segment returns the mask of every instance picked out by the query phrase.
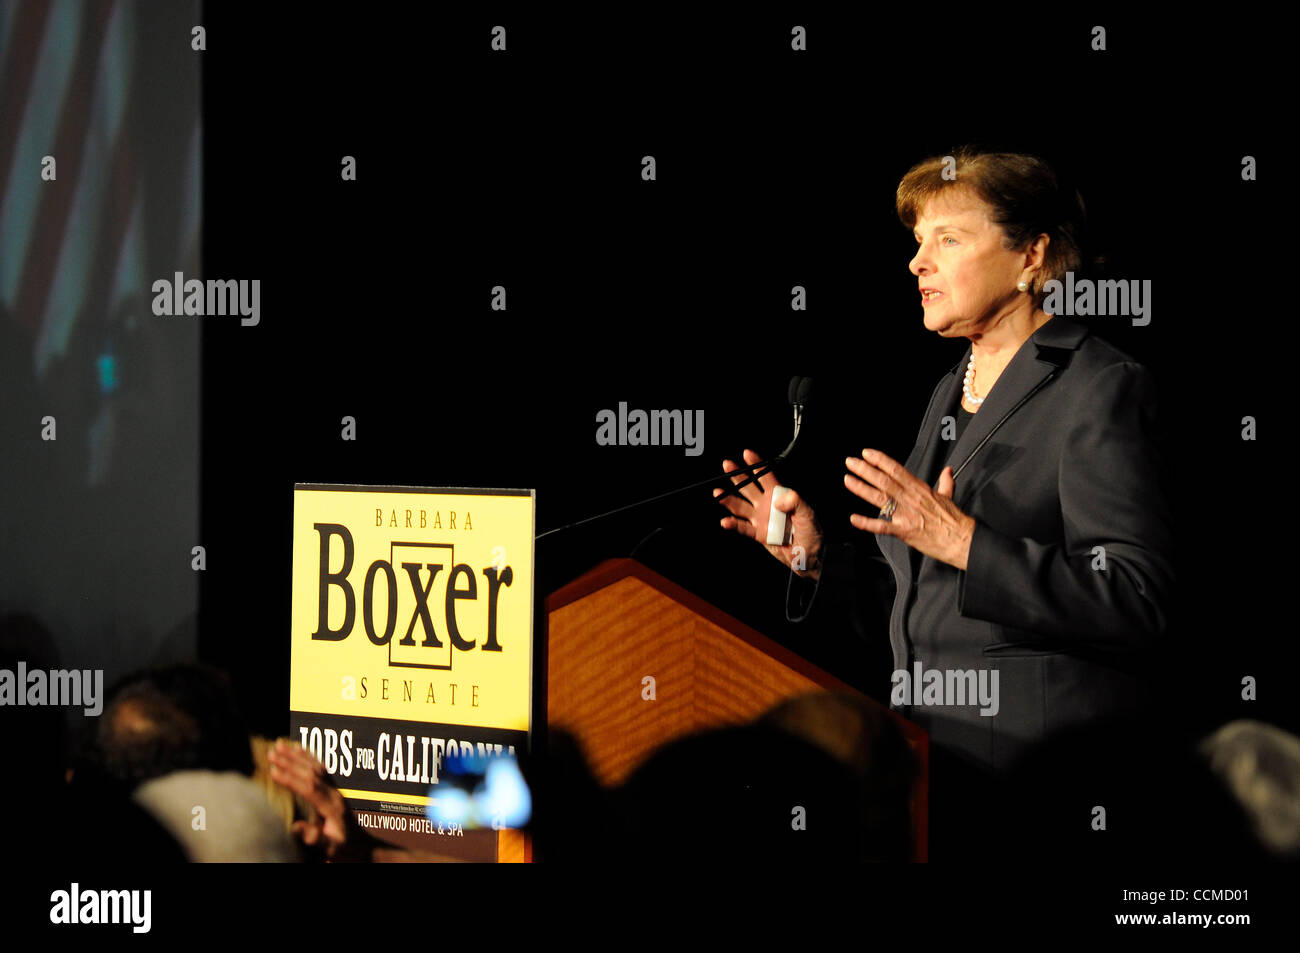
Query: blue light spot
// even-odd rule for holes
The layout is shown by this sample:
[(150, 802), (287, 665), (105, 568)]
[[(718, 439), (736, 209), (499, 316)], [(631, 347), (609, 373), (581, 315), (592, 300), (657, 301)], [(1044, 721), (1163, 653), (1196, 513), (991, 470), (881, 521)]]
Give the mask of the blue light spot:
[(97, 359), (97, 365), (99, 384), (102, 393), (109, 394), (116, 392), (118, 384), (116, 358), (110, 354), (102, 354)]

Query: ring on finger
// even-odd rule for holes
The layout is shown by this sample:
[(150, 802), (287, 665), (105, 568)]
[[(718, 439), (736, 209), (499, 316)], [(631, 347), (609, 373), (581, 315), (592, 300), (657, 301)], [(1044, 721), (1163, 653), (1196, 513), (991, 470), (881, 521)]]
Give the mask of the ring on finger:
[(880, 511), (880, 519), (887, 522), (892, 521), (892, 517), (897, 508), (897, 501), (891, 496), (885, 505)]

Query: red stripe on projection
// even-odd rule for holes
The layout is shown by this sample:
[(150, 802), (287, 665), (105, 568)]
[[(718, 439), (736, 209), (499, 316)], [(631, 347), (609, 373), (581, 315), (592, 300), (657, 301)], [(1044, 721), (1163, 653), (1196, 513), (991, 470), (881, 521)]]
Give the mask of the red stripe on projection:
[(44, 313), (77, 186), (88, 126), (93, 84), (106, 43), (105, 30), (116, 0), (102, 0), (91, 4), (95, 13), (83, 21), (76, 57), (77, 65), (71, 80), (55, 146), (51, 153), (58, 161), (59, 175), (54, 182), (40, 182), (42, 194), (36, 220), (36, 233), (28, 248), (14, 310), (16, 319), (33, 331), (38, 328)]
[(13, 162), (20, 123), (24, 115), (49, 12), (50, 2), (25, 2), (16, 14), (10, 39), (11, 51), (4, 75), (0, 80), (0, 197), (4, 196)]

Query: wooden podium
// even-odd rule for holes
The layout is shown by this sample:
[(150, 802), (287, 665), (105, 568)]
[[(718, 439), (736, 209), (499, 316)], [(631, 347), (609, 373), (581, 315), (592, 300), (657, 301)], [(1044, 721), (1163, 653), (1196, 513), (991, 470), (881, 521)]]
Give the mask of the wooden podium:
[[(547, 598), (547, 723), (579, 737), (596, 780), (607, 786), (620, 784), (654, 750), (675, 739), (706, 730), (748, 723), (783, 700), (821, 690), (850, 694), (881, 711), (897, 724), (916, 756), (920, 769), (911, 794), (913, 861), (927, 858), (928, 736), (924, 730), (632, 559), (615, 559), (601, 564)], [(655, 679), (655, 703), (649, 707), (641, 694), (646, 675)]]

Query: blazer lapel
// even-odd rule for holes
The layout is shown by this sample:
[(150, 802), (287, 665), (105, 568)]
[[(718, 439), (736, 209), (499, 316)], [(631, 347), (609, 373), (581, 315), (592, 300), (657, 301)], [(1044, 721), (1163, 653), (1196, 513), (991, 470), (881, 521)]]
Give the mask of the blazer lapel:
[[(1072, 352), (1088, 334), (1087, 327), (1056, 315), (1038, 329), (1014, 356), (953, 448), (951, 455), (955, 472), (954, 502), (963, 510), (981, 475), (980, 452), (1000, 427), (1062, 368), (1068, 365)], [(961, 359), (939, 383), (922, 427), (921, 439), (904, 465), (908, 472), (923, 480), (934, 472), (941, 457), (948, 458), (950, 444), (941, 438), (941, 420), (955, 404), (961, 392), (965, 368), (970, 356), (969, 346)], [(906, 582), (916, 578), (922, 554), (895, 537), (881, 534), (877, 539), (883, 553), (902, 573)]]
[(1049, 320), (1025, 342), (1002, 373), (953, 449), (952, 458), (955, 476), (954, 503), (964, 510), (974, 488), (978, 486), (981, 473), (980, 452), (1000, 427), (1062, 368), (1068, 364), (1072, 352), (1087, 334), (1087, 329), (1078, 323), (1056, 316)]
[[(904, 466), (907, 471), (922, 480), (927, 480), (929, 474), (933, 473), (940, 458), (947, 454), (951, 445), (941, 437), (943, 417), (949, 414), (961, 393), (965, 367), (970, 357), (969, 346), (962, 358), (941, 382), (937, 391), (937, 398), (932, 405), (923, 426), (923, 434), (917, 450)], [(968, 431), (978, 418), (978, 414), (968, 425)]]

